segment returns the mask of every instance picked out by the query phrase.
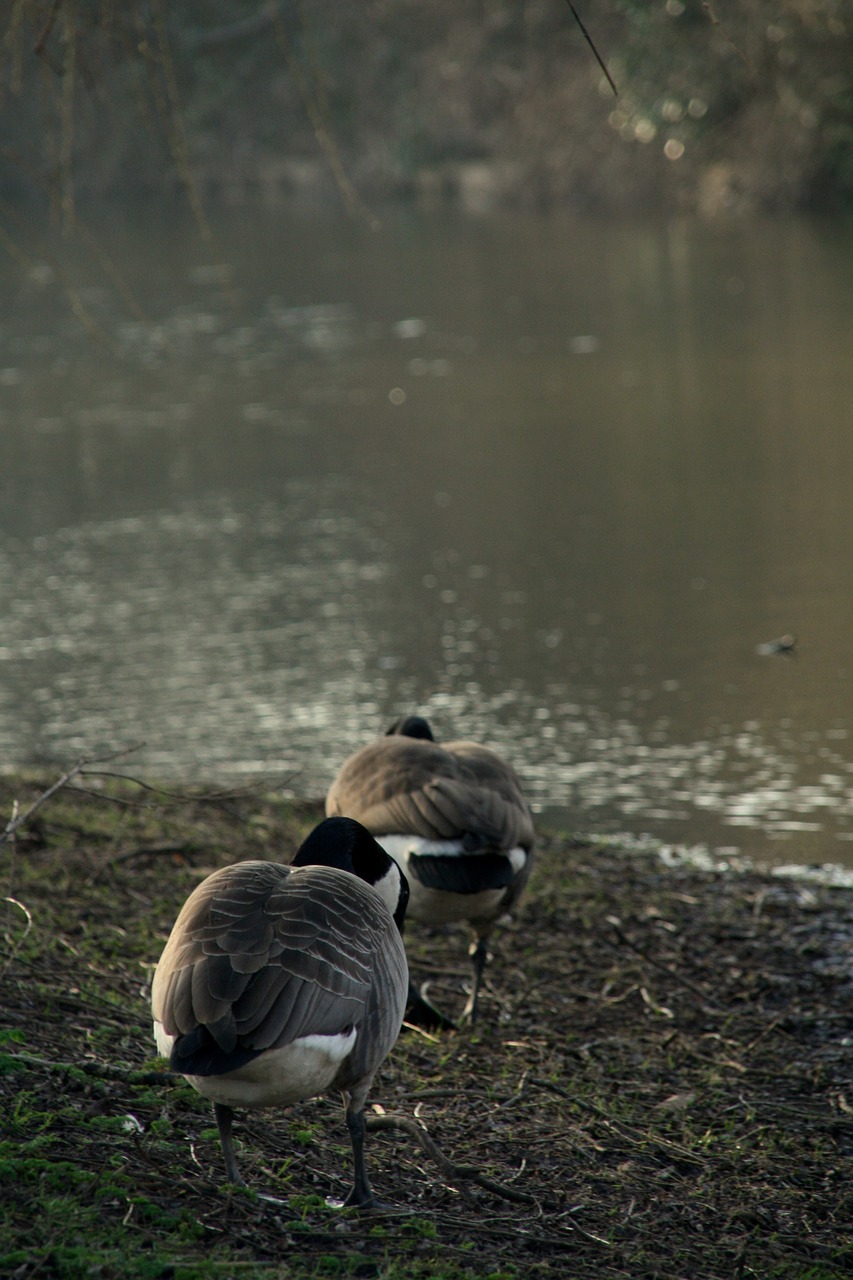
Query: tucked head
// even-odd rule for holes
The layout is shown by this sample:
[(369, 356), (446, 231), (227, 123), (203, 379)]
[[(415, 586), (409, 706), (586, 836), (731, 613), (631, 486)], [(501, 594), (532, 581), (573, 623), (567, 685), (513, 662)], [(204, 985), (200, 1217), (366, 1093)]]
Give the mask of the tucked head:
[(420, 716), (413, 715), (398, 718), (386, 731), (386, 736), (399, 735), (429, 741), (435, 741), (430, 725), (426, 719)]
[(318, 865), (339, 869), (353, 874), (374, 888), (384, 900), (398, 927), (402, 928), (409, 896), (408, 882), (397, 864), (359, 822), (345, 817), (331, 817), (322, 822), (308, 835), (291, 862), (294, 867)]

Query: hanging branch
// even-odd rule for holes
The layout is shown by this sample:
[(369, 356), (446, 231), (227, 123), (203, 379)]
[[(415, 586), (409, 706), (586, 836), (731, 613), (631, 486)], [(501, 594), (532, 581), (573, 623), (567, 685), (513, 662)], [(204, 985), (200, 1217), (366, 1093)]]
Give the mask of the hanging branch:
[(63, 0), (53, 0), (45, 25), (33, 49), (34, 54), (43, 60), (50, 69), (58, 76), (62, 75), (62, 67), (47, 50), (47, 44), (51, 37)]
[(618, 96), (618, 89), (602, 57), (599, 53), (572, 0), (567, 0), (568, 5), (589, 47), (593, 53), (615, 96)]

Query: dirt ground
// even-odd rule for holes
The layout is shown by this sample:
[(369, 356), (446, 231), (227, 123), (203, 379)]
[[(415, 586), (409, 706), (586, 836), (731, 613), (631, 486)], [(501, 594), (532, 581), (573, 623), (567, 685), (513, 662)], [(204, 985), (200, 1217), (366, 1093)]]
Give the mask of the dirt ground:
[[(349, 1187), (349, 1145), (338, 1098), (237, 1118), (237, 1152), (251, 1191), (225, 1186), (220, 1150), (208, 1105), (155, 1059), (146, 994), (153, 966), (181, 903), (205, 872), (242, 856), (287, 859), (320, 815), (319, 805), (288, 805), (257, 793), (178, 796), (81, 776), (45, 803), (0, 848), (0, 1203), (0, 1275), (14, 1277), (175, 1277), (520, 1277), (827, 1280), (853, 1272), (852, 891), (757, 874), (710, 872), (551, 831), (542, 831), (536, 871), (515, 920), (495, 935), (480, 1022), (474, 1030), (403, 1034), (375, 1083), (368, 1160), (374, 1188), (389, 1208), (361, 1214), (326, 1207)], [(429, 934), (408, 929), (410, 965), (443, 1010), (461, 1010), (468, 971), (465, 933)], [(0, 778), (0, 826), (38, 796), (41, 782)]]

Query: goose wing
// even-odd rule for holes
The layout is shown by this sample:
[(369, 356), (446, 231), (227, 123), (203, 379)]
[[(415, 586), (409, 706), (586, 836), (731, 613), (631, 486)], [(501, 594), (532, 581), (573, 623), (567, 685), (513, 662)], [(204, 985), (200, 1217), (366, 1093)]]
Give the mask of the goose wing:
[(444, 747), (421, 740), (390, 736), (370, 744), (344, 763), (326, 798), (326, 814), (342, 814), (355, 818), (375, 834), (401, 833), (437, 840), (463, 839), (473, 848), (508, 849), (519, 846), (529, 850), (535, 841), (532, 819), (514, 770), (491, 750), (470, 742), (455, 742)]
[(176, 1041), (175, 1050), (180, 1058), (182, 1038), (187, 1057), (208, 1054), (210, 1073), (229, 1069), (267, 1049), (281, 1047), (307, 1035), (337, 1035), (363, 1022), (378, 999), (394, 1002), (392, 989), (405, 985), (405, 960), (395, 943), (396, 929), (378, 894), (349, 873), (321, 867), (292, 868), (264, 862), (244, 862), (214, 873), (191, 895), (180, 914), (159, 963), (152, 990), (153, 1016)]

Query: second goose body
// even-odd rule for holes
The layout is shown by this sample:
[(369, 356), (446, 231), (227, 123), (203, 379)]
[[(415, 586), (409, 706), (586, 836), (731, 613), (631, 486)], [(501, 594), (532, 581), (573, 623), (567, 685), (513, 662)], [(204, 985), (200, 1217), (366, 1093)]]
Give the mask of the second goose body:
[[(370, 830), (405, 873), (410, 889), (408, 916), (430, 926), (466, 921), (474, 931), (472, 989), (462, 1016), (475, 1021), (488, 941), (497, 920), (514, 906), (528, 879), (532, 864), (534, 837), (532, 818), (513, 768), (494, 752), (474, 742), (458, 741), (442, 745), (435, 742), (427, 720), (413, 715), (396, 722), (384, 736), (365, 746), (344, 762), (326, 797), (326, 813), (352, 816)], [(445, 1021), (410, 987), (408, 1019), (428, 1023)]]

